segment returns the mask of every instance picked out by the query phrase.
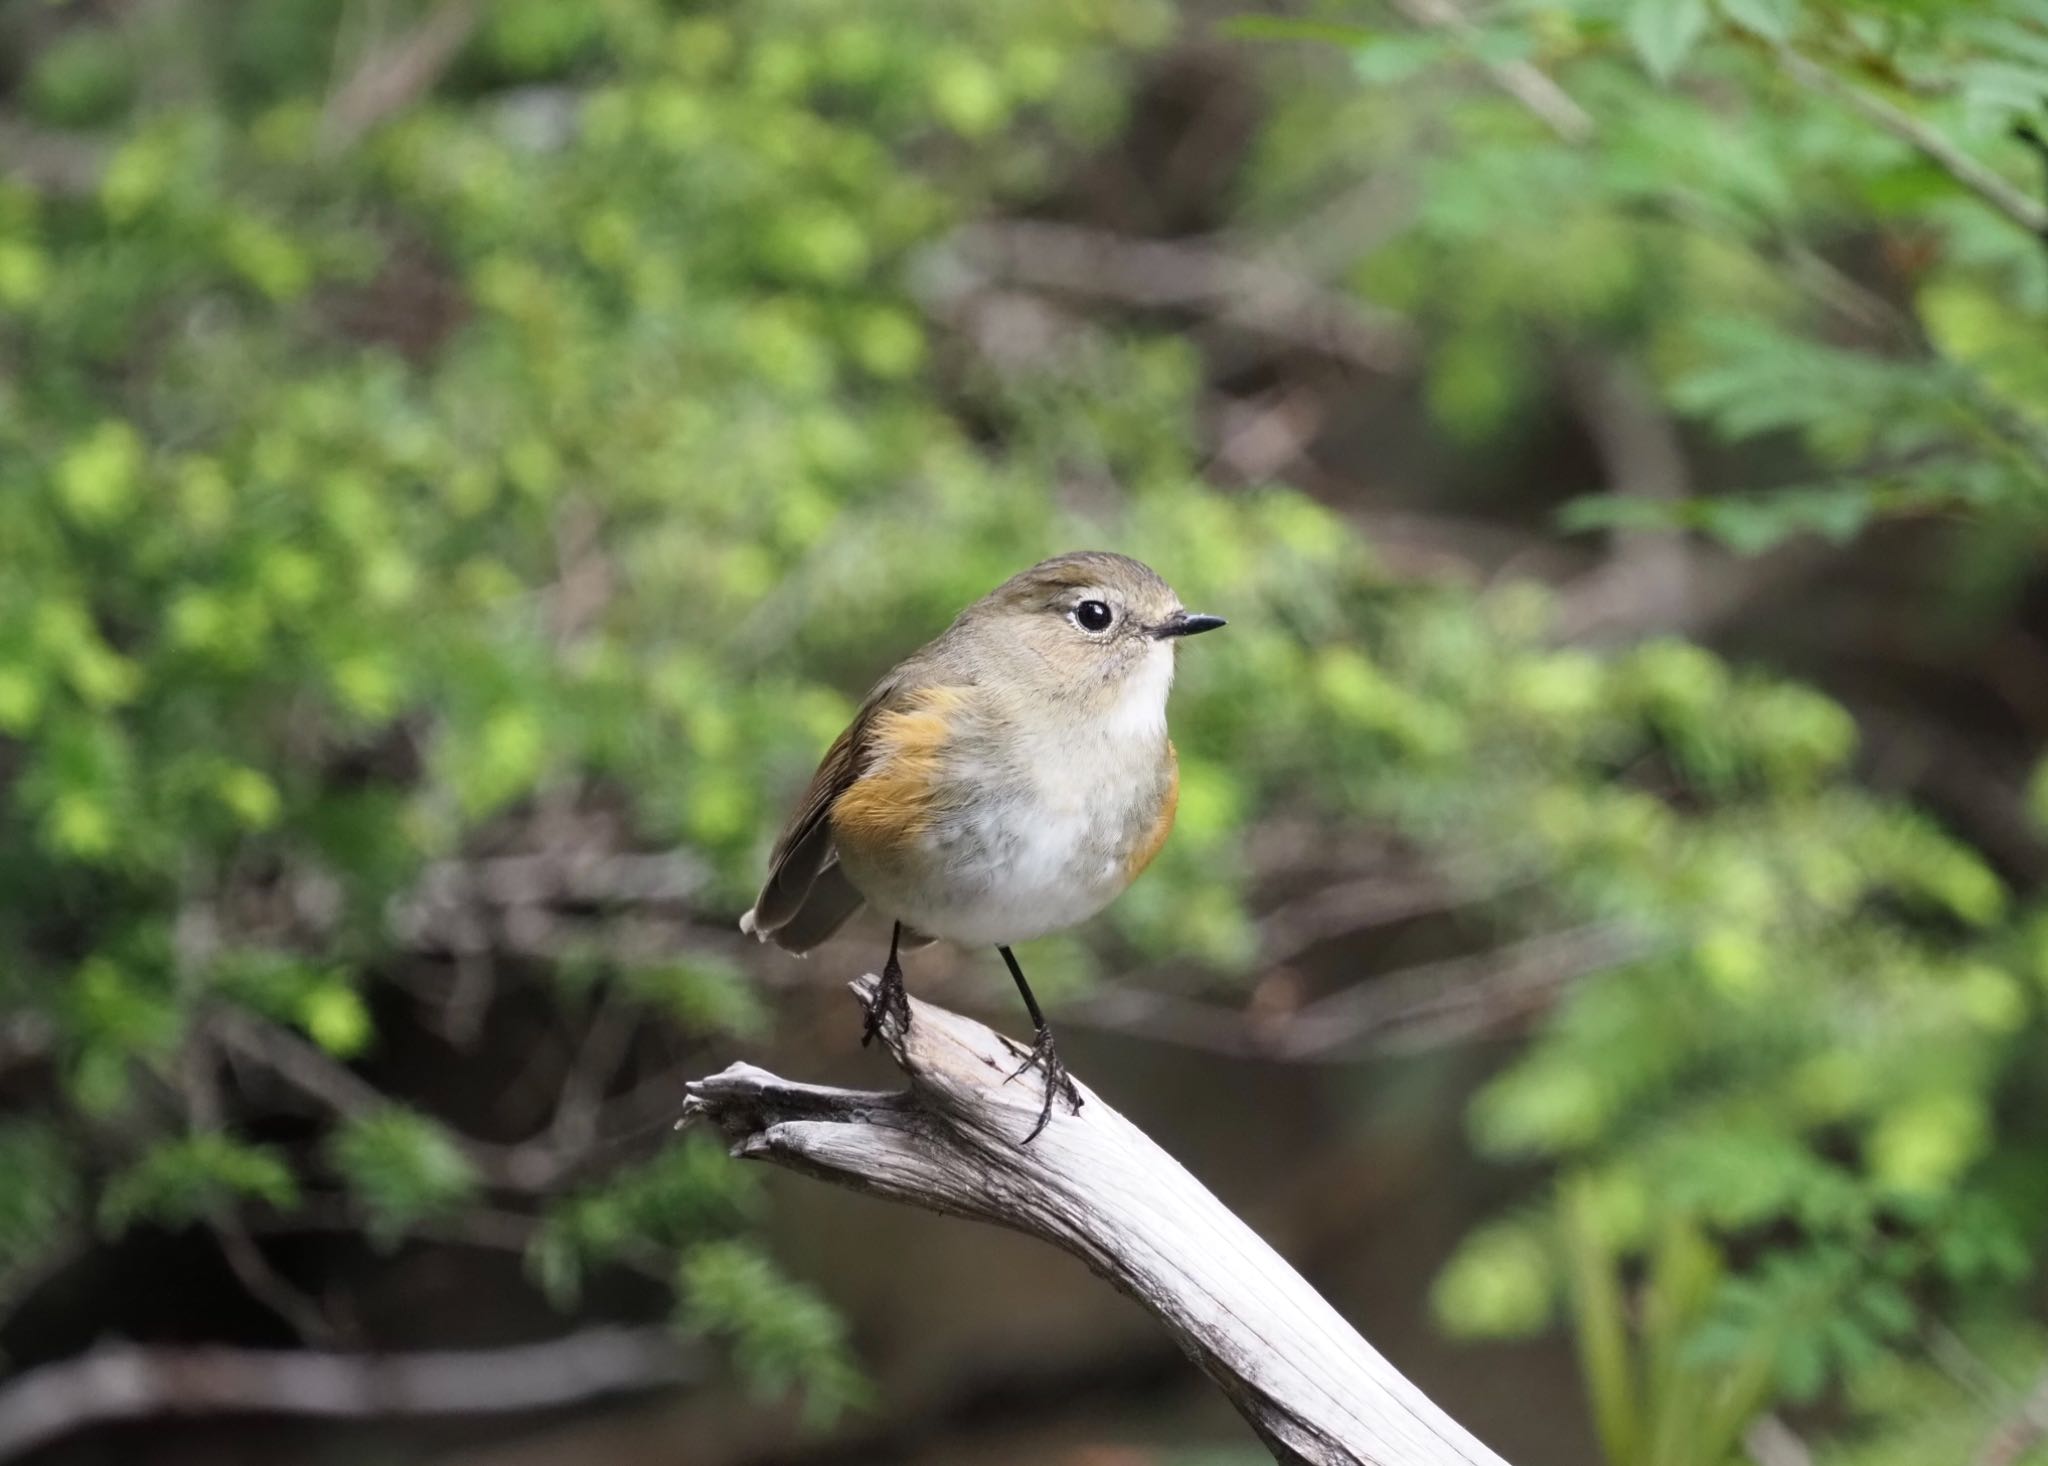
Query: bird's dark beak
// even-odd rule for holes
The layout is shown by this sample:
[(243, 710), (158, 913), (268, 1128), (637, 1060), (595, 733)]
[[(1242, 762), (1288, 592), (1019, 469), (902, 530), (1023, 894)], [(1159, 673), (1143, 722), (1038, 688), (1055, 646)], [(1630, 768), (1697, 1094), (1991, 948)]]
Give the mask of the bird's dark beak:
[(1190, 636), (1220, 628), (1227, 624), (1224, 618), (1215, 615), (1183, 611), (1175, 612), (1152, 630), (1153, 637), (1160, 639)]

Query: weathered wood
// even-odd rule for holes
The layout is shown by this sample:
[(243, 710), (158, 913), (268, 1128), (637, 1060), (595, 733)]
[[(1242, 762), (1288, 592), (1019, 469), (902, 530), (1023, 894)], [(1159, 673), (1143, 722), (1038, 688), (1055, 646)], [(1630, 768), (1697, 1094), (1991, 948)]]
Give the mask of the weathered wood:
[[(1018, 1145), (1036, 1119), (1042, 1094), (1036, 1072), (1011, 1081), (1025, 1051), (978, 1022), (913, 999), (909, 1033), (887, 1019), (882, 1036), (911, 1083), (905, 1092), (869, 1092), (796, 1083), (743, 1063), (690, 1085), (685, 1115), (718, 1125), (739, 1157), (765, 1160), (870, 1194), (1022, 1230), (1066, 1249), (1151, 1311), (1229, 1397), (1280, 1462), (1336, 1466), (1507, 1466), (1390, 1365), (1286, 1262), (1149, 1138), (1083, 1085), (1084, 1107), (1077, 1116), (1061, 1106), (1036, 1142)], [(871, 975), (853, 985), (865, 1001), (877, 982)]]

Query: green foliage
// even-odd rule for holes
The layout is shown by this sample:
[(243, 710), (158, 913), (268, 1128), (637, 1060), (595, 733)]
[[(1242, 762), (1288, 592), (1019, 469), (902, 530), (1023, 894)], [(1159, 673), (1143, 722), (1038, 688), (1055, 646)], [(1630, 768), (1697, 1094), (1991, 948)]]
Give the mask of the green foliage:
[(801, 1381), (805, 1387), (807, 1418), (820, 1423), (867, 1398), (867, 1388), (849, 1358), (842, 1323), (834, 1311), (808, 1290), (783, 1277), (768, 1258), (744, 1242), (703, 1243), (690, 1250), (681, 1260), (678, 1287), (681, 1323), (690, 1330), (728, 1338), (737, 1363), (761, 1389), (783, 1390)]
[(569, 1195), (556, 1203), (528, 1251), (528, 1269), (548, 1294), (566, 1307), (579, 1296), (588, 1269), (616, 1258), (661, 1257), (705, 1238), (731, 1234), (759, 1212), (760, 1194), (757, 1178), (729, 1158), (721, 1147), (703, 1136), (691, 1136), (644, 1164), (620, 1172), (600, 1186)]
[(27, 1120), (12, 1120), (0, 1125), (0, 1175), (9, 1178), (9, 1184), (0, 1189), (0, 1288), (15, 1270), (34, 1264), (62, 1231), (75, 1222), (81, 1199), (81, 1186), (60, 1135), (47, 1125)]
[(449, 1135), (429, 1117), (395, 1106), (348, 1118), (336, 1131), (328, 1148), (331, 1162), (366, 1209), (370, 1238), (387, 1247), (395, 1244), (416, 1223), (450, 1211), (471, 1196), (478, 1183), (472, 1165)]
[[(1366, 294), (1429, 325), (1429, 401), (1447, 427), (1466, 439), (1508, 445), (1550, 387), (1557, 354), (1595, 348), (1647, 364), (1671, 406), (1723, 441), (1774, 449), (1730, 461), (1726, 483), (1675, 501), (1627, 483), (1571, 509), (1568, 526), (1651, 525), (1704, 531), (1747, 553), (1805, 533), (1844, 540), (1874, 518), (1964, 511), (1999, 514), (2038, 528), (2048, 510), (2048, 376), (2038, 344), (2048, 323), (2048, 259), (2035, 232), (2003, 211), (2048, 211), (2038, 192), (2039, 163), (2011, 130), (2043, 122), (2048, 88), (2048, 17), (2034, 0), (1933, 8), (1884, 0), (1571, 0), (1563, 5), (1500, 5), (1476, 35), (1313, 26), (1291, 34), (1348, 48), (1365, 83), (1344, 173), (1393, 167), (1410, 176), (1421, 206), (1357, 265)], [(1485, 85), (1473, 59), (1537, 63), (1582, 110), (1580, 121), (1525, 107)], [(1847, 239), (1879, 252), (1880, 278), (1871, 283), (1832, 262)], [(1332, 165), (1311, 176), (1277, 161), (1257, 175), (1270, 188), (1326, 186)], [(1782, 468), (1757, 473), (1796, 444), (1804, 461), (1787, 483)], [(1319, 92), (1301, 99), (1303, 128), (1329, 107)], [(1273, 137), (1301, 153), (1289, 119)], [(1935, 160), (1942, 148), (1964, 160), (1955, 169)]]
[[(1530, 1049), (1482, 1092), (1471, 1113), (1474, 1141), (1501, 1160), (1550, 1162), (1569, 1180), (1469, 1237), (1437, 1282), (1435, 1313), (1454, 1332), (1498, 1336), (1536, 1332), (1565, 1304), (1608, 1459), (1621, 1463), (1730, 1461), (1751, 1414), (1831, 1388), (1862, 1403), (1868, 1441), (1883, 1440), (1881, 1380), (1915, 1370), (1931, 1324), (1970, 1315), (1987, 1338), (2011, 1337), (2024, 1316), (2011, 1285), (2035, 1267), (2042, 1198), (2011, 1180), (2043, 1163), (2039, 1128), (2012, 1118), (2037, 1102), (2043, 983), (2031, 904), (1953, 834), (1844, 780), (1856, 729), (1841, 707), (1678, 643), (1650, 644), (1608, 660), (1539, 650), (1516, 625), (1497, 643), (1443, 614), (1422, 642), (1327, 653), (1321, 685), (1407, 780), (1444, 758), (1470, 786), (1454, 794), (1423, 781), (1375, 807), (1411, 832), (1541, 874), (1549, 912), (1522, 920), (1619, 922), (1640, 944), (1633, 959), (1577, 985)], [(2030, 0), (1951, 8), (1880, 0), (1574, 0), (1490, 7), (1475, 33), (1247, 21), (1244, 33), (1345, 49), (1359, 79), (1338, 160), (1306, 140), (1332, 130), (1328, 98), (1311, 90), (1275, 118), (1253, 209), (1288, 219), (1347, 178), (1398, 179), (1411, 193), (1352, 267), (1359, 290), (1421, 330), (1428, 402), (1442, 429), (1477, 452), (1505, 454), (1591, 361), (1616, 363), (1698, 436), (1698, 485), (1617, 482), (1564, 508), (1566, 529), (1697, 531), (1745, 554), (1803, 535), (1845, 544), (1886, 516), (1967, 516), (2021, 543), (2035, 542), (2048, 504), (2048, 249), (2014, 214), (2048, 213), (2035, 158), (2009, 134), (2048, 107), (2048, 11)], [(1533, 62), (1578, 110), (1533, 104), (1474, 63)], [(1466, 796), (1519, 816), (1503, 840)]]
[(1439, 1276), (1431, 1294), (1432, 1311), (1439, 1324), (1453, 1334), (1500, 1338), (1533, 1335), (1550, 1323), (1554, 1314), (1555, 1270), (1547, 1228), (1525, 1221), (1494, 1221), (1467, 1237), (1451, 1262)]
[(215, 960), (210, 977), (219, 995), (276, 1021), (302, 1031), (323, 1050), (339, 1058), (353, 1058), (365, 1050), (373, 1036), (370, 1016), (346, 969), (329, 964), (313, 962), (283, 952), (250, 949), (221, 953)]
[[(1816, 1458), (1828, 1466), (1910, 1466), (1933, 1460), (2010, 1460), (2014, 1466), (2039, 1466), (2044, 1449), (2038, 1439), (2030, 1448), (2019, 1433), (2030, 1429), (2029, 1397), (2036, 1387), (2039, 1364), (2048, 1347), (2038, 1330), (1987, 1330), (1967, 1324), (1945, 1340), (1940, 1362), (1895, 1360), (1869, 1373), (1850, 1401), (1854, 1425)], [(2001, 1450), (2016, 1449), (2016, 1454), (1992, 1456), (1994, 1438)]]
[(1639, 1311), (1631, 1309), (1619, 1254), (1606, 1234), (1607, 1219), (1596, 1191), (1581, 1185), (1568, 1189), (1563, 1208), (1564, 1247), (1569, 1259), (1571, 1309), (1597, 1433), (1610, 1466), (1726, 1466), (1745, 1458), (1740, 1449), (1743, 1430), (1770, 1399), (1770, 1355), (1750, 1349), (1699, 1367), (1693, 1342), (1723, 1273), (1723, 1259), (1697, 1230), (1682, 1220), (1666, 1225), (1646, 1261)]
[(99, 1219), (102, 1230), (115, 1235), (140, 1222), (174, 1228), (228, 1213), (241, 1201), (256, 1201), (275, 1208), (288, 1208), (296, 1201), (300, 1189), (289, 1165), (275, 1148), (248, 1144), (216, 1132), (202, 1132), (159, 1143), (137, 1162), (111, 1177), (100, 1194)]
[(755, 987), (736, 964), (705, 954), (696, 954), (686, 960), (632, 967), (623, 974), (623, 983), (641, 1000), (671, 1017), (684, 1031), (759, 1038), (766, 1030), (770, 1018)]
[[(9, 771), (0, 949), (7, 1005), (50, 1025), (65, 1109), (111, 1176), (89, 1204), (37, 1131), (7, 1132), (30, 1195), (6, 1202), (7, 1245), (29, 1248), (31, 1227), (95, 1204), (108, 1230), (295, 1205), (301, 1157), (176, 1122), (185, 1076), (227, 1063), (208, 1019), (226, 1010), (270, 1033), (233, 1053), (262, 1097), (277, 1065), (329, 1116), (311, 1145), (383, 1246), (420, 1229), (452, 1237), (479, 1200), (469, 1147), (438, 1118), (398, 1102), (360, 1114), (365, 1082), (328, 1068), (380, 1052), (373, 987), (409, 962), (390, 917), (434, 861), (465, 858), (553, 791), (613, 801), (640, 848), (680, 851), (712, 872), (700, 915), (735, 915), (790, 791), (847, 714), (874, 660), (1040, 550), (1124, 532), (1036, 503), (1052, 459), (1088, 442), (1138, 473), (1155, 524), (1198, 495), (1172, 430), (1132, 434), (1126, 416), (1183, 419), (1190, 373), (1179, 352), (1116, 351), (1097, 365), (1134, 390), (1016, 406), (1034, 418), (1014, 461), (986, 455), (928, 374), (932, 351), (909, 266), (955, 222), (1047, 181), (1053, 164), (1115, 124), (1123, 53), (1168, 31), (1160, 0), (1091, 6), (856, 3), (495, 5), (433, 93), (343, 145), (331, 133), (336, 74), (431, 9), (183, 0), (131, 14), (27, 22), (0, 6), (29, 119), (106, 156), (82, 186), (0, 181), (0, 762)], [(534, 1268), (565, 1299), (588, 1269), (624, 1264), (685, 1285), (692, 1313), (775, 1379), (802, 1380), (821, 1409), (855, 1392), (822, 1314), (741, 1254), (690, 1250), (735, 1231), (750, 1193), (724, 1159), (692, 1145), (569, 1196), (506, 1197), (542, 1218)], [(628, 1015), (695, 1036), (761, 1034), (766, 1011), (741, 970), (713, 954), (602, 950), (564, 963), (616, 983)], [(1242, 947), (1242, 913), (1225, 899), (1205, 941)], [(1209, 847), (1232, 837), (1228, 797), (1207, 796)]]
[[(566, 792), (608, 802), (633, 840), (702, 865), (689, 916), (724, 924), (743, 907), (788, 799), (885, 662), (1024, 562), (1087, 542), (1148, 559), (1233, 625), (1189, 657), (1175, 701), (1184, 783), (1176, 838), (1095, 936), (1052, 949), (1049, 975), (1085, 987), (1105, 946), (1226, 982), (1256, 961), (1260, 828), (1383, 829), (1469, 886), (1499, 936), (1591, 933), (1604, 953), (1472, 1110), (1481, 1149), (1568, 1177), (1473, 1236), (1442, 1277), (1438, 1315), (1466, 1333), (1527, 1332), (1569, 1312), (1608, 1449), (1619, 1459), (1717, 1466), (1761, 1403), (1832, 1387), (1880, 1434), (1881, 1382), (1911, 1375), (1927, 1328), (1967, 1315), (2002, 1349), (2048, 1205), (2037, 1081), (2025, 1065), (2048, 991), (2048, 916), (1950, 831), (1853, 781), (1854, 721), (1819, 693), (1669, 640), (1604, 655), (1560, 647), (1542, 595), (1394, 577), (1341, 514), (1294, 491), (1206, 485), (1191, 432), (1202, 367), (1188, 344), (1117, 329), (1073, 333), (1039, 366), (959, 364), (912, 285), (954, 224), (1030, 196), (1115, 122), (1122, 59), (1172, 28), (1163, 3), (499, 3), (439, 88), (346, 147), (330, 137), (338, 7), (177, 0), (115, 38), (78, 24), (26, 67), (23, 106), (108, 148), (105, 169), (77, 193), (0, 183), (0, 751), (14, 776), (0, 833), (0, 962), (8, 1005), (50, 1025), (63, 1126), (100, 1152), (76, 1167), (38, 1124), (0, 1129), (0, 1170), (29, 1179), (0, 1209), (0, 1267), (26, 1264), (34, 1233), (96, 1208), (108, 1230), (298, 1205), (298, 1160), (174, 1114), (223, 1010), (266, 1028), (317, 1107), (355, 1112), (383, 1013), (371, 985), (411, 973), (390, 915), (435, 863), (469, 857)], [(1292, 218), (1354, 176), (1400, 178), (1413, 207), (1371, 239), (1346, 283), (1418, 331), (1427, 408), (1466, 451), (1508, 461), (1586, 352), (1639, 370), (1700, 434), (1739, 448), (1692, 497), (1583, 504), (1577, 525), (1699, 528), (1744, 551), (1809, 531), (1844, 540), (1878, 515), (1964, 509), (1995, 528), (2039, 514), (2048, 255), (1905, 142), (1788, 73), (1778, 44), (2020, 176), (2002, 135), (2039, 68), (2039, 7), (1723, 0), (1575, 0), (1490, 8), (1473, 34), (1269, 21), (1245, 30), (1345, 47), (1353, 81), (1277, 89), (1244, 219)], [(530, 1272), (563, 1307), (604, 1267), (672, 1282), (684, 1325), (727, 1341), (751, 1377), (829, 1411), (861, 1393), (834, 1317), (745, 1243), (755, 1184), (696, 1139), (531, 1207)], [(398, 1104), (324, 1122), (317, 1147), (383, 1243), (476, 1206), (473, 1153), (443, 1120)], [(762, 1001), (722, 958), (572, 951), (546, 993), (568, 1015), (593, 986), (687, 1035), (760, 1034)], [(1568, 141), (1493, 87), (1479, 61), (1540, 63), (1589, 113), (1592, 140)], [(136, 81), (151, 44), (193, 34), (175, 105)], [(1828, 260), (1846, 238), (1888, 263), (1875, 293)]]

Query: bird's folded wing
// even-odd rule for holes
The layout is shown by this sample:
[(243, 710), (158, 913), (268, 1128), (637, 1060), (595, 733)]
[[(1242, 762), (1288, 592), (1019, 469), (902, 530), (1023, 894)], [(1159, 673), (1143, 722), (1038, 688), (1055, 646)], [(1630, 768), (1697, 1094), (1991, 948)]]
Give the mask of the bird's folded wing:
[(844, 907), (826, 930), (794, 950), (804, 950), (831, 933), (859, 904), (858, 896), (837, 868), (829, 817), (835, 801), (857, 780), (873, 759), (872, 738), (876, 715), (886, 708), (898, 687), (892, 678), (874, 688), (847, 728), (828, 749), (774, 847), (769, 860), (769, 874), (752, 910), (742, 918), (741, 928), (767, 941), (797, 919), (820, 876), (830, 868), (845, 891), (828, 905)]
[(769, 935), (769, 939), (787, 951), (801, 955), (826, 941), (864, 904), (864, 898), (848, 878), (836, 858), (829, 858), (792, 916)]

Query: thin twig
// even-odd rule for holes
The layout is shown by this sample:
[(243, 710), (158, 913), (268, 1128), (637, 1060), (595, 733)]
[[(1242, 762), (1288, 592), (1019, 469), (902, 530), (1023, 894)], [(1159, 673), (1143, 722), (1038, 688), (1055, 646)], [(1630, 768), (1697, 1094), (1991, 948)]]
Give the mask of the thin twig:
[(321, 143), (329, 153), (343, 150), (388, 117), (406, 108), (431, 89), (465, 46), (483, 17), (483, 0), (443, 0), (429, 14), (397, 40), (374, 50), (329, 98), (321, 120)]
[(2048, 1371), (2043, 1371), (2012, 1415), (1993, 1430), (1974, 1459), (1974, 1466), (2014, 1466), (2035, 1446), (2048, 1438)]
[[(464, 1206), (455, 1211), (418, 1217), (407, 1224), (406, 1236), (426, 1242), (522, 1255), (528, 1251), (540, 1228), (537, 1219), (517, 1212), (480, 1204)], [(310, 1233), (362, 1234), (369, 1220), (354, 1199), (340, 1193), (320, 1193), (302, 1196), (288, 1211), (253, 1213), (246, 1223), (252, 1233), (268, 1236), (286, 1236)]]
[(1377, 372), (1400, 371), (1413, 361), (1414, 331), (1404, 322), (1281, 265), (1198, 243), (1133, 238), (1105, 231), (1039, 220), (1007, 220), (980, 223), (958, 230), (947, 249), (951, 264), (970, 273), (1089, 299), (1107, 299), (1142, 309), (1194, 309), (1214, 313), (1220, 320)]
[[(1601, 464), (1609, 494), (1673, 506), (1692, 495), (1692, 484), (1683, 441), (1652, 385), (1633, 364), (1614, 354), (1568, 353), (1562, 374), (1566, 394)], [(1609, 556), (1598, 569), (1565, 589), (1561, 598), (1571, 621), (1558, 629), (1562, 639), (1579, 641), (1596, 628), (1620, 623), (1634, 632), (1649, 628), (1670, 629), (1686, 624), (1695, 569), (1693, 550), (1683, 529), (1619, 530), (1609, 537)]]
[(576, 1056), (562, 1082), (549, 1133), (558, 1150), (585, 1151), (596, 1141), (606, 1090), (625, 1059), (638, 1027), (638, 1017), (622, 983), (612, 982), (599, 995)]
[(208, 1016), (207, 1029), (212, 1038), (231, 1054), (256, 1063), (301, 1092), (341, 1115), (358, 1116), (380, 1109), (390, 1102), (381, 1091), (311, 1044), (289, 1032), (243, 1012), (224, 1008)]
[(37, 1013), (19, 1012), (0, 1017), (0, 1072), (16, 1064), (39, 1061), (47, 1057), (55, 1045), (55, 1029), (48, 1019)]
[[(238, 1216), (228, 1212), (208, 1218), (207, 1227), (216, 1240), (230, 1269), (249, 1296), (284, 1320), (306, 1344), (330, 1347), (343, 1342), (341, 1335), (317, 1301), (289, 1282), (270, 1265)], [(203, 1023), (190, 1030), (178, 1067), (178, 1088), (186, 1100), (190, 1123), (197, 1129), (219, 1131), (225, 1118), (218, 1080), (222, 1056), (216, 1025)]]
[[(531, 1140), (502, 1145), (459, 1134), (453, 1140), (488, 1186), (531, 1195), (553, 1191), (588, 1165), (599, 1152), (643, 1134), (652, 1120), (644, 1115), (621, 1122), (613, 1118), (616, 1112), (635, 1113), (644, 1105), (644, 1086), (637, 1086), (614, 1105), (605, 1105), (593, 1119), (587, 1143), (564, 1145), (551, 1132)], [(258, 1065), (328, 1109), (345, 1116), (360, 1116), (394, 1103), (385, 1094), (299, 1036), (238, 1011), (222, 1010), (209, 1019), (214, 1038), (229, 1052)]]
[(303, 1341), (318, 1346), (332, 1346), (343, 1341), (343, 1335), (316, 1300), (289, 1282), (271, 1266), (238, 1217), (220, 1216), (207, 1223), (236, 1279), (250, 1296), (288, 1323)]
[(1259, 920), (1259, 955), (1268, 966), (1289, 962), (1311, 948), (1336, 939), (1396, 923), (1461, 908), (1497, 896), (1506, 884), (1490, 889), (1468, 889), (1428, 870), (1418, 874), (1398, 874), (1381, 871), (1333, 881), (1267, 911)]
[(2023, 120), (2012, 127), (2012, 136), (2034, 153), (2042, 168), (2041, 176), (2044, 183), (2044, 191), (2048, 191), (2048, 136), (2030, 120)]
[(1805, 1441), (1780, 1417), (1774, 1414), (1766, 1414), (1753, 1423), (1745, 1434), (1744, 1445), (1755, 1466), (1813, 1466), (1813, 1456)]
[(1491, 952), (1426, 963), (1351, 986), (1292, 1014), (1276, 1047), (1282, 1057), (1298, 1059), (1337, 1058), (1368, 1042), (1377, 1049), (1413, 1049), (1495, 1028), (1549, 1005), (1563, 986), (1641, 955), (1642, 946), (1608, 925), (1593, 925), (1521, 939)]
[(1126, 984), (1062, 1007), (1059, 1019), (1082, 1026), (1136, 1034), (1153, 1040), (1224, 1055), (1302, 1063), (1343, 1063), (1366, 1053), (1411, 1052), (1466, 1041), (1504, 1029), (1549, 1006), (1567, 985), (1638, 955), (1640, 949), (1609, 928), (1589, 927), (1537, 936), (1483, 953), (1422, 963), (1359, 982), (1338, 993), (1289, 1013), (1261, 1014)]
[(2035, 235), (2048, 235), (2048, 205), (2029, 196), (1996, 171), (1959, 148), (1943, 134), (1882, 97), (1843, 79), (1832, 71), (1789, 47), (1779, 46), (1773, 49), (1782, 70), (1809, 90), (1839, 102), (1911, 146), (1960, 184), (2006, 217)]
[[(1569, 144), (1590, 141), (1597, 128), (1593, 118), (1548, 75), (1525, 59), (1497, 60), (1481, 56), (1481, 62), (1496, 85)], [(1453, 0), (1394, 0), (1395, 7), (1417, 24), (1430, 28), (1450, 30), (1469, 39), (1478, 37), (1478, 29)]]

